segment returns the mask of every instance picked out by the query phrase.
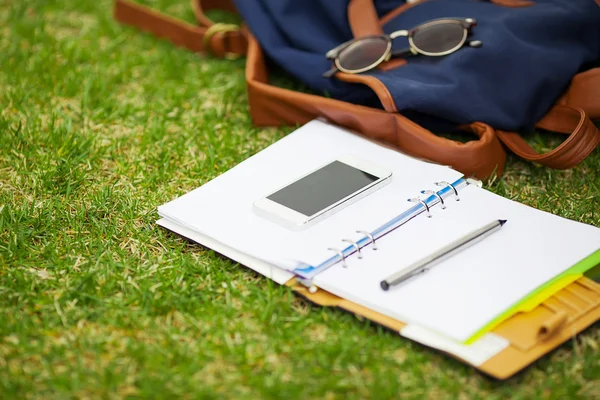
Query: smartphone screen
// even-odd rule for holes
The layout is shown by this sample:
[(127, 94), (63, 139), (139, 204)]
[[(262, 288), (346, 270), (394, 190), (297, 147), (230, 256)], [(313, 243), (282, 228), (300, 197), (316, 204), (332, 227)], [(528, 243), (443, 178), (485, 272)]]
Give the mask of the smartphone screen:
[(311, 216), (329, 207), (378, 180), (378, 177), (339, 161), (334, 161), (268, 196), (267, 199), (280, 204), (306, 216)]

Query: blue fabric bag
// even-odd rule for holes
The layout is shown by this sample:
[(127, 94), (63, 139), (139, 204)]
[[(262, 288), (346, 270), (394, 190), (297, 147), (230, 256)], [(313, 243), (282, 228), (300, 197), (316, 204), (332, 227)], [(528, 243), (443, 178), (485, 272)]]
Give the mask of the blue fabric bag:
[[(548, 111), (568, 86), (571, 78), (581, 70), (600, 59), (600, 8), (594, 0), (538, 0), (529, 7), (505, 7), (488, 1), (470, 0), (429, 0), (409, 8), (382, 26), (384, 33), (411, 28), (433, 19), (445, 17), (475, 18), (478, 24), (473, 30), (473, 38), (483, 42), (482, 48), (465, 48), (444, 57), (409, 56), (406, 65), (387, 71), (375, 70), (363, 73), (379, 79), (388, 89), (399, 112), (422, 113), (459, 124), (480, 121), (499, 129), (512, 131), (532, 128)], [(335, 98), (359, 104), (381, 107), (379, 99), (368, 87), (322, 78), (322, 74), (330, 68), (331, 62), (324, 57), (325, 52), (354, 37), (348, 19), (348, 0), (235, 0), (237, 8), (269, 57), (285, 70), (320, 93), (328, 93)], [(404, 0), (374, 0), (373, 4), (380, 17), (397, 8)], [(400, 38), (394, 41), (395, 46), (406, 47), (407, 43)]]
[[(502, 171), (506, 157), (500, 141), (517, 155), (556, 168), (569, 168), (583, 160), (600, 143), (600, 133), (590, 119), (600, 117), (600, 0), (427, 0), (408, 2), (401, 0), (232, 0), (196, 0), (192, 2), (200, 27), (189, 25), (124, 0), (117, 0), (116, 19), (170, 39), (175, 43), (198, 52), (211, 52), (216, 55), (248, 54), (247, 73), (250, 109), (256, 124), (302, 123), (312, 118), (322, 116), (371, 136), (391, 142), (407, 153), (451, 165), (465, 173), (485, 177)], [(442, 57), (414, 56), (391, 60), (374, 69), (358, 74), (338, 73), (330, 79), (322, 76), (333, 64), (324, 54), (349, 39), (410, 29), (437, 18), (471, 18), (477, 21), (470, 38), (484, 43), (480, 48), (465, 47)], [(557, 149), (541, 154), (537, 153), (515, 132), (531, 130), (534, 126), (570, 135)], [(274, 64), (308, 86), (316, 94), (307, 94), (275, 87), (268, 79), (269, 63)], [(211, 7), (240, 13), (246, 25), (241, 28), (211, 22), (203, 12)], [(467, 129), (477, 134), (479, 140), (461, 143), (433, 135), (429, 130)], [(406, 37), (393, 40), (394, 49), (407, 47)]]

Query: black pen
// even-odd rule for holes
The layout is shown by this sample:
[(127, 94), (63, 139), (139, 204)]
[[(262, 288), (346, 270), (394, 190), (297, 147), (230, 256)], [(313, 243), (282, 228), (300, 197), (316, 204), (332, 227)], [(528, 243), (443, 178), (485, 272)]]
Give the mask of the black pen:
[(496, 220), (480, 228), (445, 246), (428, 256), (412, 264), (400, 271), (392, 275), (380, 283), (382, 289), (387, 291), (390, 288), (397, 285), (413, 276), (422, 272), (431, 267), (434, 262), (439, 260), (480, 240), (492, 233), (498, 230), (506, 223), (506, 220)]

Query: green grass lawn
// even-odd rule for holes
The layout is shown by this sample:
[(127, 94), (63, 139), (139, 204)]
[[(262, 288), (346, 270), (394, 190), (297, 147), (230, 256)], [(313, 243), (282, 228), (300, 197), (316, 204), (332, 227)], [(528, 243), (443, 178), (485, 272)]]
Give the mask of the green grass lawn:
[[(0, 398), (212, 398), (225, 396), (239, 398), (469, 398), (598, 398), (600, 394), (600, 330), (597, 324), (507, 382), (497, 382), (444, 355), (408, 341), (352, 315), (336, 310), (311, 306), (288, 290), (209, 250), (190, 243), (156, 226), (156, 207), (203, 184), (287, 134), (293, 129), (258, 129), (252, 126), (247, 109), (243, 60), (229, 61), (201, 57), (113, 22), (111, 1), (0, 1)], [(506, 197), (575, 220), (600, 226), (600, 150), (596, 150), (583, 164), (569, 171), (555, 171), (510, 158), (504, 177), (485, 184), (487, 188)], [(156, 2), (151, 3), (184, 19), (193, 20), (188, 1)], [(532, 135), (527, 138), (539, 148), (555, 145), (560, 138)]]

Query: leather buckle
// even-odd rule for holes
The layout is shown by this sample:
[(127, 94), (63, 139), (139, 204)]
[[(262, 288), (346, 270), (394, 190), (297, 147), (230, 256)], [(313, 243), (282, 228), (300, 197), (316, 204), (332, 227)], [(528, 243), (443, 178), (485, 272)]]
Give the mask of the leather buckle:
[[(240, 27), (234, 24), (220, 23), (216, 23), (208, 27), (204, 35), (203, 40), (204, 44), (204, 48), (208, 50), (214, 54), (214, 52), (210, 46), (210, 41), (213, 36), (218, 33), (236, 32), (240, 32)], [(229, 52), (225, 52), (224, 58), (231, 60), (237, 59), (243, 57), (240, 55), (235, 53)]]

